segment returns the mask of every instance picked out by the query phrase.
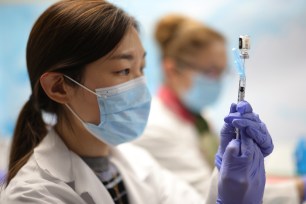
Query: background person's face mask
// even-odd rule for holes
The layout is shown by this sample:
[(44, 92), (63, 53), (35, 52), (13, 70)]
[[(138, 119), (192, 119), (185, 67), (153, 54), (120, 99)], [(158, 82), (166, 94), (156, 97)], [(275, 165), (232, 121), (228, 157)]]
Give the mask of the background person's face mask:
[(201, 74), (197, 74), (192, 77), (192, 84), (190, 88), (186, 91), (180, 95), (181, 102), (191, 111), (195, 113), (201, 113), (202, 110), (208, 106), (214, 104), (217, 100), (220, 94), (222, 87), (222, 80), (220, 79), (213, 79), (208, 77)]
[(100, 123), (99, 125), (83, 122), (81, 118), (67, 105), (67, 106), (72, 112), (83, 124), (88, 131), (96, 137), (106, 143), (115, 146), (133, 140), (142, 134), (146, 126), (149, 114), (151, 101), (151, 96), (147, 87), (144, 76), (118, 85), (110, 87), (96, 89), (94, 92), (86, 87), (67, 76), (65, 77), (97, 96), (100, 113)]

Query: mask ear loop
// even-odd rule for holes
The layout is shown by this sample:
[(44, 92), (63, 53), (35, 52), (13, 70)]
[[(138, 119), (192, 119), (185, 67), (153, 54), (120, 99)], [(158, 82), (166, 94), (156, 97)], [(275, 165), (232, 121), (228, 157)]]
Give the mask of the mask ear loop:
[(67, 103), (63, 104), (70, 110), (73, 115), (83, 123), (85, 122), (72, 110), (72, 109)]
[[(99, 95), (85, 86), (76, 81), (70, 77), (66, 75), (62, 75), (73, 82), (83, 88), (91, 93), (93, 93), (95, 95), (99, 97)], [(84, 124), (84, 122), (72, 109), (67, 103), (63, 104), (68, 108), (75, 117), (80, 120), (81, 123)]]
[(70, 80), (76, 84), (80, 86), (86, 90), (90, 92), (99, 97), (99, 95), (85, 86), (76, 81), (70, 77), (66, 75), (62, 75), (65, 77)]

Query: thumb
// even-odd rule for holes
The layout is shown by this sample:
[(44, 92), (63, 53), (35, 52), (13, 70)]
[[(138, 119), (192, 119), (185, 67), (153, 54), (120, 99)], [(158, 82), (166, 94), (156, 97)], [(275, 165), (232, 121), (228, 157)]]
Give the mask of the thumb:
[(229, 159), (231, 160), (233, 158), (237, 158), (239, 156), (240, 152), (240, 140), (238, 139), (233, 139), (228, 145), (225, 150), (224, 154), (224, 158), (223, 160)]

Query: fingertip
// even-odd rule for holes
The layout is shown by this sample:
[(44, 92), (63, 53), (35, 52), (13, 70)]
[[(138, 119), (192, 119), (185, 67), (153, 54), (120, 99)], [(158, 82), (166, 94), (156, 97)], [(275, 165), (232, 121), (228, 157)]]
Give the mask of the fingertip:
[(230, 113), (238, 112), (237, 111), (237, 104), (233, 103), (232, 102), (230, 109)]
[(228, 124), (231, 124), (233, 120), (233, 117), (229, 115), (224, 118), (224, 122)]
[(233, 126), (237, 128), (243, 128), (247, 126), (247, 124), (246, 120), (242, 119), (234, 119), (232, 122)]
[(225, 152), (224, 154), (226, 155), (239, 156), (240, 150), (240, 140), (236, 139), (234, 139), (230, 142), (229, 143), (227, 147), (226, 146)]
[(250, 104), (246, 101), (240, 101), (237, 105), (237, 111), (242, 114), (248, 113), (252, 113), (253, 110)]
[(224, 118), (224, 122), (231, 124), (234, 119), (242, 117), (240, 116), (242, 115), (238, 112), (234, 112), (236, 113), (231, 113)]

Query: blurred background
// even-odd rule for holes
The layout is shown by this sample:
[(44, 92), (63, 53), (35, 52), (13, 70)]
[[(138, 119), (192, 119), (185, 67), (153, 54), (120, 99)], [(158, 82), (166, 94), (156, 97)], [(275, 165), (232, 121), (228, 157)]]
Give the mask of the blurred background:
[[(141, 25), (141, 38), (148, 53), (147, 60), (146, 74), (151, 92), (155, 93), (161, 81), (158, 50), (154, 41), (152, 32), (156, 21), (163, 15), (171, 12), (182, 13), (195, 18), (223, 33), (227, 40), (228, 50), (228, 66), (230, 73), (224, 83), (223, 93), (218, 103), (207, 112), (213, 123), (215, 131), (219, 132), (222, 125), (224, 116), (228, 114), (229, 105), (237, 100), (238, 77), (233, 66), (231, 49), (238, 46), (238, 36), (247, 34), (251, 36), (251, 42), (250, 59), (246, 61), (247, 88), (246, 93), (246, 99), (252, 104), (254, 109), (266, 123), (275, 142), (275, 151), (266, 161), (267, 174), (279, 176), (291, 176), (296, 174), (294, 151), (300, 138), (306, 138), (306, 7), (306, 0), (293, 0), (289, 2), (284, 0), (251, 0), (247, 1), (235, 0), (218, 0), (214, 1), (198, 0), (110, 0), (137, 18)], [(41, 12), (56, 0), (43, 1), (39, 0), (0, 0), (0, 135), (0, 170), (6, 168), (7, 158), (7, 152), (17, 116), (22, 106), (30, 95), (30, 87), (26, 70), (25, 53), (27, 39), (32, 25)]]

